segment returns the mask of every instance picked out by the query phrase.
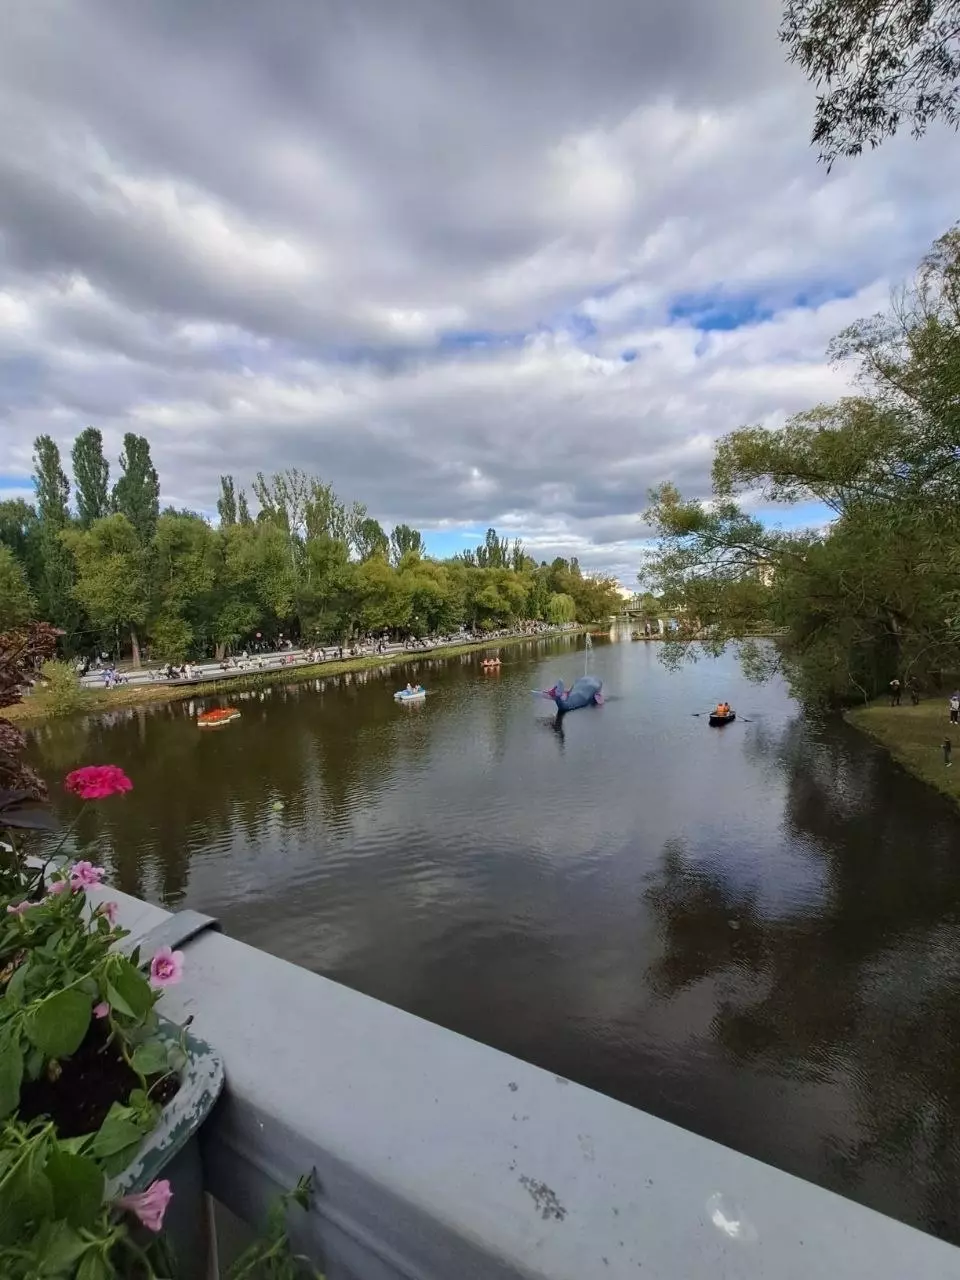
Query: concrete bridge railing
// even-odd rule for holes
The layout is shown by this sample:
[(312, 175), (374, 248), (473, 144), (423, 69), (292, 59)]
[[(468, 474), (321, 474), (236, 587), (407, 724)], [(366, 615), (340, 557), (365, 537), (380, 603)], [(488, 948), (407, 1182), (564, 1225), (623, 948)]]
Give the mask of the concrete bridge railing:
[[(165, 1013), (179, 1021), (192, 1014), (197, 1033), (218, 1048), (226, 1067), (227, 1091), (202, 1132), (203, 1175), (207, 1193), (245, 1222), (259, 1222), (274, 1197), (313, 1169), (317, 1195), (296, 1242), (325, 1269), (329, 1280), (627, 1280), (811, 1280), (902, 1280), (906, 1276), (960, 1280), (960, 1250), (849, 1201), (556, 1076), (376, 1001), (216, 932), (202, 930), (185, 943), (185, 980), (164, 995)], [(119, 901), (121, 922), (138, 937), (164, 924), (175, 939), (180, 918), (107, 888), (101, 896)]]

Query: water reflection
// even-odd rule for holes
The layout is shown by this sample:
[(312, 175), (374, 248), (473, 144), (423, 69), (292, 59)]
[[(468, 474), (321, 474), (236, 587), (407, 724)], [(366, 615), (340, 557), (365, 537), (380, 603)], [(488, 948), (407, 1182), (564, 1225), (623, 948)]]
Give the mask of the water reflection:
[[(583, 673), (583, 656), (563, 643), (505, 650), (497, 679), (484, 676), (474, 655), (444, 662), (425, 658), (402, 674), (374, 670), (236, 695), (243, 719), (221, 730), (199, 733), (192, 717), (211, 702), (119, 712), (109, 721), (46, 727), (35, 736), (34, 754), (52, 781), (84, 761), (121, 763), (137, 784), (131, 797), (84, 810), (77, 840), (81, 849), (106, 848), (111, 873), (128, 892), (215, 913), (229, 933), (958, 1241), (959, 1054), (960, 826), (956, 812), (843, 727), (801, 720), (780, 687), (747, 685), (727, 658), (672, 675), (659, 666), (653, 644), (598, 644), (592, 659), (609, 695), (605, 707), (586, 709), (561, 721), (529, 691)], [(743, 719), (719, 734), (695, 716), (721, 694), (736, 702)], [(425, 705), (397, 707), (391, 693), (409, 678), (431, 690)]]

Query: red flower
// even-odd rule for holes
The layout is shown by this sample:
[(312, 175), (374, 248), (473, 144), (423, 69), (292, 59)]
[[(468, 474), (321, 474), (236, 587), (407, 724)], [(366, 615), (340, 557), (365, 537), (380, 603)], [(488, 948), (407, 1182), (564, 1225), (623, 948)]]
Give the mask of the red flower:
[(67, 775), (64, 782), (65, 789), (85, 800), (102, 798), (132, 790), (133, 784), (121, 768), (112, 764), (102, 766), (88, 766), (75, 770)]

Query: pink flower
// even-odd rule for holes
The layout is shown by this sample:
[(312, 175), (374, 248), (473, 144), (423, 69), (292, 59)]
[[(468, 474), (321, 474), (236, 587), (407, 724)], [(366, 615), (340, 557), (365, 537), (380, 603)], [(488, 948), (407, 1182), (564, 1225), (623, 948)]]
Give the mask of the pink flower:
[(7, 905), (7, 914), (14, 915), (22, 915), (29, 909), (38, 904), (28, 901), (23, 901), (15, 906), (11, 905)]
[(80, 890), (99, 885), (105, 873), (104, 868), (95, 866), (88, 861), (79, 861), (70, 868), (70, 882), (73, 890)]
[(59, 895), (66, 891), (71, 887), (69, 881), (64, 879), (51, 882), (48, 886), (47, 891), (47, 896), (54, 897)]
[(118, 903), (114, 901), (102, 903), (99, 909), (99, 913), (107, 919), (111, 927), (115, 925), (118, 915), (119, 910)]
[(102, 1001), (93, 1007), (93, 1016), (98, 1019), (102, 1019), (108, 1016), (110, 1007), (106, 1001)]
[(64, 783), (65, 789), (77, 795), (83, 800), (98, 799), (130, 791), (133, 784), (121, 768), (113, 765), (87, 766), (71, 772), (66, 777)]
[(120, 1198), (115, 1202), (116, 1208), (133, 1213), (148, 1230), (158, 1233), (162, 1228), (165, 1212), (173, 1194), (168, 1179), (153, 1182), (145, 1192), (131, 1194)]
[(152, 986), (160, 988), (178, 983), (182, 979), (183, 967), (183, 951), (173, 952), (169, 946), (165, 946), (158, 949), (151, 962), (150, 969), (150, 981)]

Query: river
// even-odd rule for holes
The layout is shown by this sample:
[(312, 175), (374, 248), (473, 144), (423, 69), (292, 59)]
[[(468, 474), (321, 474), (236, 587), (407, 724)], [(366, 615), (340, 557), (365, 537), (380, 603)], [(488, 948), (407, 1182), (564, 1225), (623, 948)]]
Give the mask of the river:
[[(58, 786), (63, 773), (83, 763), (118, 763), (134, 779), (134, 793), (83, 810), (77, 852), (105, 862), (119, 888), (173, 907), (191, 906), (219, 917), (227, 933), (960, 1243), (960, 825), (958, 812), (844, 724), (805, 721), (780, 684), (748, 684), (732, 655), (667, 672), (654, 644), (632, 643), (622, 631), (594, 648), (590, 668), (604, 679), (607, 703), (568, 715), (560, 734), (531, 690), (583, 672), (582, 642), (570, 637), (505, 648), (500, 674), (482, 674), (478, 656), (420, 661), (414, 673), (431, 692), (423, 706), (397, 706), (390, 695), (410, 674), (376, 672), (271, 688), (233, 699), (243, 718), (225, 728), (198, 732), (193, 717), (210, 699), (45, 726), (32, 735), (31, 752), (65, 817), (74, 810)], [(700, 713), (723, 696), (739, 710), (736, 724), (713, 731)]]

